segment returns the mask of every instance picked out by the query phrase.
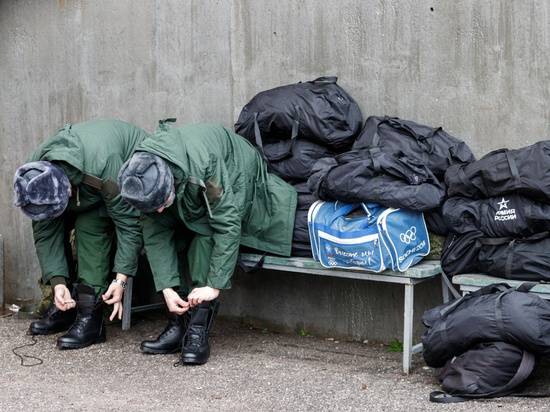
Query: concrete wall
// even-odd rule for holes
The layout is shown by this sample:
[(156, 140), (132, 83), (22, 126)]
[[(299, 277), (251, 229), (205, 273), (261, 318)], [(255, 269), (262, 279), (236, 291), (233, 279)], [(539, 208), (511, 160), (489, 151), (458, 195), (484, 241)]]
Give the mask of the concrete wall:
[[(323, 75), (338, 75), (340, 84), (359, 102), (365, 116), (386, 114), (444, 128), (449, 133), (467, 142), (478, 157), (500, 147), (518, 148), (546, 138), (550, 123), (549, 54), (550, 4), (544, 1), (527, 1), (323, 0), (186, 0), (4, 0), (0, 2), (0, 157), (0, 230), (5, 240), (5, 302), (39, 298), (40, 292), (36, 284), (39, 271), (34, 252), (29, 220), (12, 205), (12, 175), (34, 148), (65, 124), (96, 118), (117, 118), (131, 122), (152, 133), (159, 118), (178, 117), (178, 124), (208, 120), (232, 127), (243, 105), (257, 92), (284, 84), (310, 80)], [(306, 292), (294, 291), (297, 298)]]

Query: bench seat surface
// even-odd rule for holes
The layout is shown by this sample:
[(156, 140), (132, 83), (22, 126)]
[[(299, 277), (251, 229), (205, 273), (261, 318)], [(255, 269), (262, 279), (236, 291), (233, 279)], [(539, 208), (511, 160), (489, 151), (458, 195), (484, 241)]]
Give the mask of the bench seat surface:
[[(298, 269), (322, 271), (328, 274), (333, 271), (334, 276), (338, 276), (340, 272), (364, 273), (366, 277), (368, 274), (389, 275), (397, 277), (410, 278), (428, 278), (436, 276), (441, 273), (440, 260), (423, 260), (403, 272), (388, 270), (383, 271), (378, 273), (357, 268), (358, 269), (326, 268), (318, 262), (311, 258), (297, 257), (283, 257), (266, 255), (264, 263), (268, 269), (270, 265), (296, 268), (298, 273), (300, 270)], [(242, 259), (246, 264), (256, 263), (261, 259), (262, 255), (256, 254), (242, 253)]]

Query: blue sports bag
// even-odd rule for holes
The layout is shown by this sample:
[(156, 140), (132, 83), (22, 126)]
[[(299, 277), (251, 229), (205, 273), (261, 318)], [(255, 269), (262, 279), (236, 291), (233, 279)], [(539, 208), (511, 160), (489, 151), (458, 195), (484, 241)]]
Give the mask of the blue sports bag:
[(419, 261), (430, 252), (430, 247), (427, 229), (422, 213), (403, 209), (390, 208), (374, 204), (357, 203), (351, 204), (336, 202), (317, 201), (310, 208), (308, 214), (308, 224), (313, 256), (318, 261), (325, 267), (362, 269), (375, 272), (391, 269), (395, 271), (404, 271)]

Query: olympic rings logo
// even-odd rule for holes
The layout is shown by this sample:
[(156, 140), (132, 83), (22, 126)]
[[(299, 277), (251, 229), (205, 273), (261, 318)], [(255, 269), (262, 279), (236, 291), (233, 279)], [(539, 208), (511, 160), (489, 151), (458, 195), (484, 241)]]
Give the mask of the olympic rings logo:
[(400, 239), (403, 243), (410, 244), (411, 242), (416, 240), (416, 228), (417, 227), (413, 226), (411, 228), (404, 233), (400, 233)]

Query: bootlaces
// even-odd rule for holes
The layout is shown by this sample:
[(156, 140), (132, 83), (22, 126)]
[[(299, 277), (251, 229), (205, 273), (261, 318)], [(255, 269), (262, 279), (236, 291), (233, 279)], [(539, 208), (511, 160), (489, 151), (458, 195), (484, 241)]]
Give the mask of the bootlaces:
[(183, 346), (180, 358), (174, 365), (176, 367), (183, 363), (183, 354), (186, 353), (199, 351), (198, 350), (206, 340), (206, 333), (203, 328), (194, 329), (193, 327), (188, 329), (183, 338), (184, 345)]
[[(91, 321), (93, 311), (95, 310), (104, 304), (103, 300), (98, 300), (92, 305), (78, 305), (82, 302), (77, 301), (77, 316), (74, 323), (68, 330), (69, 331), (75, 329), (79, 332), (82, 332), (87, 325)], [(90, 314), (86, 315), (82, 315), (82, 309), (90, 310)]]
[(163, 332), (159, 335), (159, 339), (163, 336), (167, 335), (172, 334), (174, 329), (178, 324), (178, 323), (182, 323), (182, 326), (186, 329), (187, 329), (189, 322), (189, 317), (184, 315), (178, 315), (178, 316), (177, 320), (169, 319), (168, 323)]
[[(32, 342), (18, 346), (12, 349), (13, 353), (18, 357), (19, 357), (21, 362), (21, 366), (30, 367), (39, 365), (43, 363), (42, 359), (34, 356), (23, 354), (18, 353), (17, 350), (25, 347), (34, 346), (38, 342), (35, 336), (27, 331), (26, 335), (31, 336)], [(29, 364), (25, 364), (25, 359), (35, 359), (37, 362)]]

